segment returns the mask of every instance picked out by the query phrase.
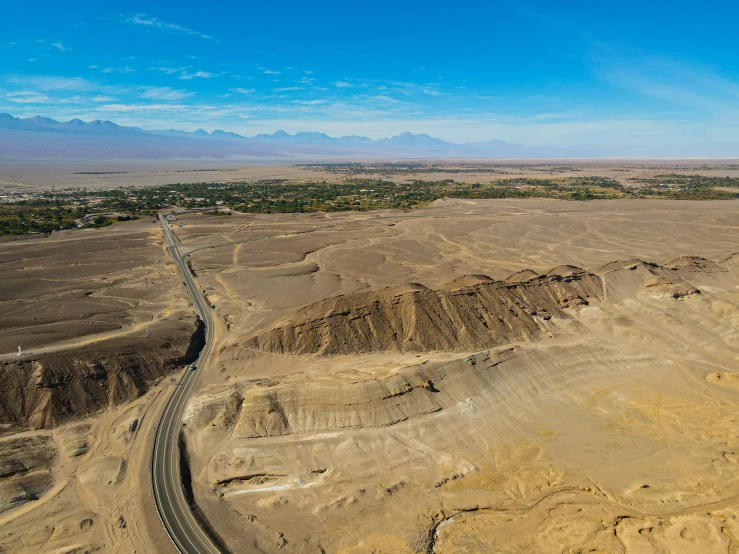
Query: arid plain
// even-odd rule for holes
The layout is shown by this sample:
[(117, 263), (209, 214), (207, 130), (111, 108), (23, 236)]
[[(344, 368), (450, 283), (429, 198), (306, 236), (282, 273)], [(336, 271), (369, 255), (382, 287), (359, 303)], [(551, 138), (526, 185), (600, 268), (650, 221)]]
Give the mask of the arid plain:
[[(737, 429), (739, 330), (739, 223), (735, 201), (667, 201), (441, 200), (421, 210), (269, 215), (178, 215), (175, 230), (216, 316), (216, 346), (185, 416), (185, 435), (195, 498), (209, 523), (233, 552), (735, 552), (739, 547), (739, 433)], [(0, 441), (0, 550), (16, 552), (173, 552), (155, 513), (148, 470), (153, 429), (176, 376), (202, 339), (185, 291), (164, 247), (161, 229), (151, 219), (1, 242), (4, 386), (0, 406), (5, 435)], [(13, 353), (19, 341), (30, 351), (21, 361)]]

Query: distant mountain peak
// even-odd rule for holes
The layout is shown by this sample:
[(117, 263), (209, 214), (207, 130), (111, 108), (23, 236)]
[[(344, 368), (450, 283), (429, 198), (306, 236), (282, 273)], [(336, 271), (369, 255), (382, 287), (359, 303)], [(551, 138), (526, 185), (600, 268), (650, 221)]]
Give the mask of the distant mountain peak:
[[(191, 132), (172, 130), (145, 130), (102, 120), (87, 122), (77, 118), (62, 123), (44, 116), (17, 118), (7, 113), (0, 113), (0, 157), (17, 159), (50, 158), (102, 159), (139, 158), (228, 158), (235, 159), (253, 157), (287, 159), (291, 158), (306, 159), (331, 158), (349, 159), (396, 158), (529, 158), (626, 156), (634, 153), (617, 147), (596, 149), (591, 146), (569, 147), (528, 147), (495, 139), (484, 142), (461, 144), (450, 143), (424, 133), (416, 134), (406, 131), (392, 137), (377, 140), (355, 135), (336, 138), (320, 131), (304, 131), (291, 135), (283, 130), (249, 137), (220, 129), (209, 133), (201, 128)], [(727, 144), (705, 145), (696, 151), (736, 156), (739, 145)], [(673, 152), (665, 147), (662, 151)]]
[(432, 137), (426, 134), (416, 134), (406, 131), (387, 140), (391, 143), (400, 146), (405, 146), (442, 148), (446, 146), (457, 146), (437, 138)]
[(228, 138), (237, 138), (241, 139), (246, 138), (236, 133), (226, 131), (218, 129), (214, 131), (209, 135), (213, 137)]
[(320, 132), (308, 131), (299, 132), (294, 135), (295, 138), (307, 139), (330, 140), (334, 140), (330, 136), (324, 133)]

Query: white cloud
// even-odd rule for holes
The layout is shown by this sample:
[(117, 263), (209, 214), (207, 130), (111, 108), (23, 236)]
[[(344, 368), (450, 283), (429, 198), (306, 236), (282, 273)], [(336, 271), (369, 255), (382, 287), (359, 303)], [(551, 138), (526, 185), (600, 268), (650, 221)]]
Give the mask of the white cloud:
[(6, 91), (2, 92), (2, 96), (9, 101), (17, 104), (38, 103), (46, 103), (52, 101), (47, 95), (29, 90), (22, 90), (20, 91)]
[(31, 85), (41, 90), (47, 91), (52, 90), (71, 90), (78, 91), (90, 89), (92, 86), (90, 82), (82, 78), (76, 77), (72, 78), (51, 76), (33, 76), (29, 77), (11, 76), (5, 80), (11, 84)]
[(53, 45), (51, 46), (62, 52), (68, 51), (72, 50), (69, 48), (64, 46), (62, 42), (56, 42), (51, 44)]
[(67, 104), (88, 104), (88, 98), (80, 95), (70, 96), (66, 96), (62, 98), (52, 100), (54, 103)]
[(197, 71), (197, 72), (190, 74), (184, 71), (177, 79), (186, 80), (191, 80), (197, 78), (203, 78), (205, 79), (214, 77), (214, 73), (202, 71)]
[(193, 106), (177, 104), (118, 104), (107, 104), (99, 107), (100, 111), (105, 112), (134, 112), (181, 111), (191, 109)]
[(289, 87), (276, 88), (275, 87), (274, 92), (284, 92), (297, 91), (304, 90), (304, 87), (291, 86)]
[(420, 89), (422, 93), (430, 96), (441, 96), (442, 94), (441, 92), (435, 89), (428, 87), (424, 87)]
[(150, 69), (155, 70), (163, 72), (167, 74), (172, 74), (185, 72), (188, 68), (174, 68), (163, 66), (152, 68)]
[(104, 67), (98, 68), (101, 72), (105, 74), (116, 73), (123, 73), (121, 74), (129, 73), (133, 73), (135, 70), (127, 66), (125, 67)]
[(194, 96), (197, 93), (183, 90), (176, 90), (169, 87), (144, 87), (141, 93), (141, 98), (154, 100), (167, 101), (173, 101), (180, 100)]
[(247, 88), (232, 88), (231, 91), (234, 92), (245, 95), (250, 95), (257, 91), (253, 88), (245, 89)]
[(125, 16), (121, 15), (119, 18), (120, 21), (131, 24), (164, 31), (181, 32), (192, 36), (196, 36), (203, 39), (212, 39), (211, 36), (203, 33), (178, 24), (165, 22), (152, 17), (148, 17), (143, 12), (132, 16)]
[(282, 72), (273, 70), (266, 69), (262, 71), (262, 72), (267, 75), (277, 75), (282, 74), (280, 73)]
[(305, 101), (301, 100), (296, 100), (292, 102), (297, 105), (310, 106), (314, 106), (326, 104), (327, 102), (326, 100), (316, 99), (312, 100)]
[(168, 75), (172, 75), (179, 74), (178, 79), (183, 80), (190, 80), (198, 78), (206, 79), (220, 76), (226, 73), (214, 73), (206, 71), (197, 71), (193, 73), (189, 72), (190, 67), (177, 67), (159, 66), (157, 67), (151, 67), (150, 70), (160, 71)]
[(104, 85), (97, 83), (78, 77), (41, 76), (43, 75), (29, 76), (25, 76), (11, 75), (4, 78), (6, 84), (11, 85), (15, 88), (32, 89), (38, 92), (49, 93), (47, 92), (64, 93), (74, 92), (77, 93), (95, 93), (100, 94), (115, 95), (127, 93), (130, 89), (122, 86), (110, 85)]
[(355, 85), (346, 81), (337, 81), (332, 84), (337, 88), (354, 88)]

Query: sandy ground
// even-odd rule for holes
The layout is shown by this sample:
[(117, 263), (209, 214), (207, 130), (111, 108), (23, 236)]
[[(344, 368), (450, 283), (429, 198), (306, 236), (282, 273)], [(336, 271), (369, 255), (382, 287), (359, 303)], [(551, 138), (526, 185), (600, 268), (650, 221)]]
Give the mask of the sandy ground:
[[(40, 430), (25, 430), (16, 434), (8, 424), (0, 425), (0, 550), (10, 552), (168, 552), (171, 544), (161, 528), (153, 505), (148, 468), (153, 429), (172, 381), (167, 377), (144, 396), (120, 407), (105, 410), (92, 417)], [(23, 361), (54, 352), (84, 360), (105, 345), (160, 341), (172, 335), (172, 325), (192, 309), (165, 250), (159, 226), (145, 219), (104, 228), (55, 233), (50, 236), (4, 238), (0, 244), (0, 302), (3, 312), (0, 337), (0, 361), (17, 362), (16, 347), (20, 342), (24, 349)], [(71, 389), (67, 405), (56, 407), (60, 410), (85, 410), (85, 395)], [(3, 411), (20, 401), (8, 381), (2, 393)]]
[(219, 160), (207, 161), (136, 161), (86, 162), (41, 162), (3, 161), (0, 165), (0, 191), (31, 192), (45, 191), (52, 188), (61, 189), (84, 187), (91, 189), (102, 189), (133, 186), (145, 187), (179, 183), (218, 182), (271, 179), (292, 179), (323, 178), (329, 175), (298, 168), (286, 163), (236, 163)]
[(125, 406), (79, 422), (61, 426), (51, 431), (28, 432), (19, 437), (27, 440), (38, 435), (49, 437), (56, 461), (49, 472), (53, 485), (34, 501), (23, 503), (18, 507), (0, 512), (1, 545), (2, 551), (23, 553), (48, 552), (110, 552), (133, 553), (158, 552), (174, 554), (175, 550), (165, 533), (155, 510), (150, 481), (149, 467), (154, 427), (173, 384), (168, 378), (143, 397)]
[[(219, 347), (201, 395), (192, 403), (189, 441), (197, 459), (198, 498), (212, 522), (236, 552), (246, 542), (266, 551), (393, 552), (624, 552), (723, 552), (736, 547), (736, 388), (734, 384), (739, 300), (733, 269), (719, 279), (700, 271), (686, 280), (702, 292), (679, 300), (640, 282), (623, 281), (632, 271), (602, 269), (609, 262), (636, 258), (659, 263), (677, 256), (696, 255), (719, 260), (735, 252), (739, 231), (734, 202), (588, 201), (439, 201), (429, 209), (410, 212), (289, 216), (186, 216), (179, 236), (194, 250), (193, 266), (219, 317)], [(597, 272), (605, 294), (546, 323), (550, 337), (479, 351), (369, 352), (351, 356), (291, 355), (246, 348), (248, 339), (290, 319), (295, 309), (328, 297), (410, 282), (436, 288), (465, 274), (484, 274), (499, 280), (526, 268), (542, 273), (563, 263)], [(433, 409), (410, 393), (389, 407), (384, 402), (397, 393), (373, 394), (377, 382), (398, 375), (411, 384), (419, 366), (443, 373)], [(474, 354), (496, 361), (473, 374), (463, 373), (458, 362)]]
[[(734, 160), (533, 160), (512, 159), (476, 160), (459, 160), (393, 160), (389, 163), (418, 164), (425, 167), (424, 171), (395, 170), (366, 172), (357, 169), (347, 173), (318, 168), (309, 168), (299, 164), (256, 161), (250, 163), (214, 160), (51, 161), (0, 161), (0, 194), (11, 192), (20, 193), (84, 187), (88, 189), (102, 189), (133, 186), (138, 187), (163, 185), (179, 183), (248, 181), (286, 179), (295, 182), (343, 181), (348, 178), (382, 179), (409, 183), (415, 180), (439, 181), (449, 179), (462, 183), (488, 182), (515, 177), (550, 178), (580, 177), (593, 175), (622, 180), (632, 177), (650, 177), (660, 173), (679, 173), (739, 177), (739, 168)], [(350, 162), (375, 166), (382, 160), (360, 161), (353, 158)]]
[(49, 236), (3, 237), (0, 243), (0, 304), (4, 313), (0, 323), (0, 360), (16, 354), (18, 343), (29, 353), (75, 348), (114, 337), (141, 331), (187, 307), (187, 303), (176, 286), (179, 282), (173, 265), (164, 250), (160, 227), (148, 218), (102, 228), (53, 233)]
[[(426, 210), (343, 214), (183, 216), (176, 232), (190, 251), (197, 280), (215, 307), (218, 343), (213, 359), (189, 408), (188, 426), (197, 498), (210, 521), (235, 552), (584, 552), (734, 552), (739, 544), (737, 466), (739, 282), (734, 261), (684, 268), (668, 259), (686, 255), (724, 261), (739, 245), (739, 220), (734, 202), (620, 201), (454, 201), (439, 201)], [(148, 473), (152, 429), (171, 382), (167, 377), (137, 401), (58, 428), (3, 437), (2, 441), (34, 438), (40, 453), (25, 475), (40, 492), (37, 499), (9, 506), (14, 492), (1, 488), (18, 476), (0, 476), (0, 545), (13, 552), (169, 552), (171, 547), (153, 510)], [(565, 263), (593, 272), (598, 282), (585, 303), (567, 302), (537, 320), (541, 332), (531, 339), (482, 349), (416, 350), (400, 347), (351, 355), (283, 354), (247, 347), (248, 340), (296, 318), (298, 308), (338, 295), (369, 293), (411, 281), (439, 291), (455, 278), (472, 274), (501, 279), (527, 268), (541, 274)], [(176, 288), (145, 286), (147, 274), (170, 272), (155, 233), (134, 222), (99, 231), (114, 240), (113, 233), (150, 233), (155, 255), (148, 261), (122, 253), (132, 261), (128, 283), (138, 304), (117, 310), (127, 318), (112, 334), (151, 319), (168, 303), (187, 303)], [(4, 300), (40, 306), (45, 293), (37, 287), (50, 277), (37, 275), (29, 292)], [(47, 264), (48, 252), (32, 263), (14, 250), (4, 260), (16, 271)], [(672, 282), (663, 284), (655, 266), (610, 262), (636, 258), (660, 264)], [(41, 348), (83, 340), (86, 330), (37, 345)], [(83, 246), (89, 230), (71, 234)], [(59, 233), (60, 257), (70, 234)], [(115, 287), (105, 295), (123, 298)], [(75, 281), (60, 273), (60, 283)]]

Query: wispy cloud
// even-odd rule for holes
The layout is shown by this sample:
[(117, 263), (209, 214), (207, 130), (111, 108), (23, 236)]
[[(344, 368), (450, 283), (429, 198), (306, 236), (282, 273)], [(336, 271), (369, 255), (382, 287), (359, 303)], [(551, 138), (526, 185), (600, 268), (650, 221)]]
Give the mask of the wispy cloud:
[(146, 99), (164, 101), (177, 101), (194, 96), (197, 93), (183, 90), (176, 90), (169, 87), (145, 87), (142, 91), (140, 97)]
[(279, 75), (283, 72), (279, 71), (266, 69), (265, 68), (262, 72), (267, 75)]
[(11, 102), (19, 104), (44, 103), (50, 102), (51, 100), (47, 95), (31, 90), (21, 90), (19, 91), (1, 91), (0, 94), (6, 99)]
[(93, 85), (85, 79), (78, 77), (36, 76), (10, 76), (5, 80), (10, 83), (20, 85), (31, 85), (40, 90), (44, 91), (67, 90), (79, 91), (84, 90), (89, 90)]
[(284, 92), (297, 91), (304, 90), (304, 87), (292, 86), (288, 87), (276, 88), (275, 87), (274, 92)]
[(103, 67), (96, 65), (91, 65), (88, 69), (98, 70), (102, 73), (106, 74), (117, 73), (124, 74), (128, 73), (132, 73), (136, 70), (128, 66), (122, 67)]
[(442, 92), (432, 87), (428, 86), (424, 87), (423, 87), (419, 90), (424, 94), (430, 96), (441, 96)]
[(148, 17), (144, 12), (130, 16), (119, 15), (119, 20), (122, 22), (139, 26), (151, 29), (172, 32), (177, 32), (209, 40), (213, 40), (211, 36), (179, 24), (166, 22), (153, 17)]
[(256, 92), (256, 88), (248, 88), (250, 89), (244, 88), (232, 88), (231, 91), (234, 92), (245, 95), (250, 95)]
[(209, 79), (215, 76), (213, 73), (204, 71), (198, 71), (192, 74), (184, 72), (177, 78), (183, 80), (191, 80), (197, 78)]
[(101, 110), (109, 112), (157, 112), (162, 110), (173, 111), (184, 111), (192, 108), (191, 106), (179, 104), (108, 104), (101, 106)]
[(356, 86), (355, 85), (347, 81), (343, 81), (339, 80), (341, 81), (336, 81), (332, 84), (337, 88), (353, 88)]
[(43, 93), (81, 93), (115, 95), (124, 94), (130, 91), (129, 87), (101, 84), (78, 77), (43, 76), (45, 75), (27, 76), (11, 75), (4, 78), (5, 83), (9, 85), (13, 88), (20, 88)]
[(152, 70), (160, 71), (170, 75), (172, 74), (185, 72), (188, 68), (177, 68), (162, 66), (150, 68)]
[(224, 73), (215, 73), (201, 70), (190, 73), (190, 67), (177, 67), (159, 66), (157, 67), (151, 67), (150, 70), (160, 71), (168, 75), (174, 75), (178, 74), (178, 79), (183, 80), (190, 80), (198, 78), (207, 79), (224, 75)]
[(310, 106), (314, 106), (326, 104), (328, 102), (325, 100), (319, 99), (316, 99), (312, 100), (296, 100), (292, 102), (297, 105)]
[(64, 44), (61, 41), (52, 43), (52, 46), (62, 52), (70, 51), (72, 49), (62, 45)]
[(739, 101), (739, 83), (721, 75), (709, 68), (687, 65), (666, 57), (642, 55), (635, 56), (623, 55), (614, 56), (610, 51), (595, 57), (596, 73), (604, 80), (621, 88), (677, 106), (715, 114), (732, 112), (736, 114)]

